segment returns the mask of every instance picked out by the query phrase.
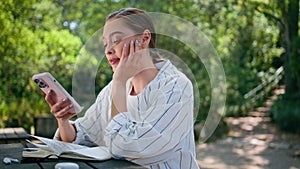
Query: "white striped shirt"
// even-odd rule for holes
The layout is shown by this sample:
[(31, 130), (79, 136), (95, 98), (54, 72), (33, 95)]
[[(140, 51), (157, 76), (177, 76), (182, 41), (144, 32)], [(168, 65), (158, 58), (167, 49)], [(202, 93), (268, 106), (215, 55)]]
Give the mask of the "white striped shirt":
[(108, 146), (113, 157), (118, 158), (125, 159), (152, 169), (198, 169), (195, 152), (195, 145), (193, 131), (193, 88), (191, 83), (187, 77), (173, 66), (169, 60), (155, 64), (160, 71), (157, 75), (145, 88), (142, 92), (136, 96), (127, 95), (127, 112), (121, 112), (112, 119), (110, 119), (111, 109), (111, 91), (112, 87), (110, 83), (100, 92), (95, 102), (87, 111), (84, 117), (80, 118), (75, 121), (75, 125), (77, 129), (77, 135), (74, 143), (81, 144), (90, 145), (94, 144)]

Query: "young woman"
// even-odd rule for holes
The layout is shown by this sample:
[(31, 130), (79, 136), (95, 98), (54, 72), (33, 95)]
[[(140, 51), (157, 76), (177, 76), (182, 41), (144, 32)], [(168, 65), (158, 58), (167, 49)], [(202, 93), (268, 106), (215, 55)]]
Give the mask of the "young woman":
[(189, 79), (167, 60), (163, 60), (158, 53), (154, 51), (156, 36), (154, 27), (150, 16), (143, 11), (135, 8), (125, 8), (108, 15), (103, 31), (103, 39), (106, 57), (110, 64), (114, 73), (112, 80), (99, 94), (94, 104), (90, 107), (82, 118), (78, 118), (74, 123), (68, 120), (75, 115), (72, 109), (72, 105), (67, 99), (56, 101), (54, 98), (55, 94), (52, 90), (45, 98), (51, 108), (51, 113), (56, 117), (59, 128), (56, 133), (55, 138), (63, 141), (92, 146), (103, 145), (108, 147), (113, 157), (125, 159), (150, 168), (189, 169), (195, 169), (199, 168), (196, 161), (195, 152), (195, 145), (193, 131), (193, 105), (194, 101), (192, 84)]

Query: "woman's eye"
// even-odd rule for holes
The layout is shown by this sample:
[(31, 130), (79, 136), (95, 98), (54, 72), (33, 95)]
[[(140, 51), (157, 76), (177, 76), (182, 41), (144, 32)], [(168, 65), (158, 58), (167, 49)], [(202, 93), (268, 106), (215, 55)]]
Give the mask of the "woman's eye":
[[(116, 45), (122, 41), (122, 39), (116, 39), (118, 40), (111, 41), (113, 45)], [(105, 48), (109, 45), (105, 43), (103, 45), (104, 49)]]
[(113, 43), (113, 44), (117, 44), (122, 41), (119, 39), (118, 40), (114, 40)]

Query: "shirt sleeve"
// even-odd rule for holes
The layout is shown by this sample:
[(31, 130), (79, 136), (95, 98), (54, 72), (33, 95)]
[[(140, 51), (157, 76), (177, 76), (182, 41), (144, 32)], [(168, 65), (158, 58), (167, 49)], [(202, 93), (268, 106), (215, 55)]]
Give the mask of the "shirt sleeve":
[(193, 127), (193, 91), (191, 82), (185, 78), (180, 77), (176, 78), (161, 80), (151, 84), (138, 99), (141, 100), (138, 109), (137, 115), (131, 112), (122, 112), (117, 115), (111, 120), (106, 129), (106, 133), (104, 138), (111, 151), (112, 155), (118, 158), (144, 158), (156, 156), (167, 152), (176, 147), (179, 143), (189, 132)]
[[(73, 143), (88, 146), (96, 146), (95, 140), (91, 137), (89, 133), (93, 132), (91, 131), (89, 131), (86, 124), (83, 123), (87, 123), (89, 120), (91, 124), (92, 123), (91, 119), (90, 119), (85, 116), (81, 118), (80, 118), (74, 122), (73, 123), (76, 128), (76, 137)], [(91, 114), (95, 114), (96, 113), (97, 105), (96, 107), (97, 102), (96, 102), (87, 110), (86, 114), (89, 114), (91, 117)], [(99, 132), (101, 132), (100, 130)]]
[[(79, 124), (75, 125), (77, 124), (73, 121), (70, 121), (72, 125), (73, 124), (76, 128), (76, 132), (77, 131), (75, 140), (71, 143), (82, 145), (83, 145), (91, 147), (97, 146), (97, 144), (96, 144), (92, 141), (91, 140), (89, 136), (81, 129), (82, 128), (77, 125)], [(54, 140), (57, 140), (61, 141), (60, 135), (59, 133), (59, 129), (57, 129), (54, 135)]]

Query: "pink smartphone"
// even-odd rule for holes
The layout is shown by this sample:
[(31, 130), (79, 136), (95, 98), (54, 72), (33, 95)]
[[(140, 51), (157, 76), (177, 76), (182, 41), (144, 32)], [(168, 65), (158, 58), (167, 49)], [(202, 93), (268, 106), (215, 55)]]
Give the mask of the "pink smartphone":
[(36, 74), (31, 78), (46, 95), (50, 90), (53, 90), (56, 94), (57, 100), (62, 100), (66, 98), (68, 98), (73, 104), (74, 110), (76, 113), (77, 114), (81, 112), (83, 108), (83, 107), (79, 105), (76, 101), (62, 86), (49, 72), (46, 72), (42, 73)]

